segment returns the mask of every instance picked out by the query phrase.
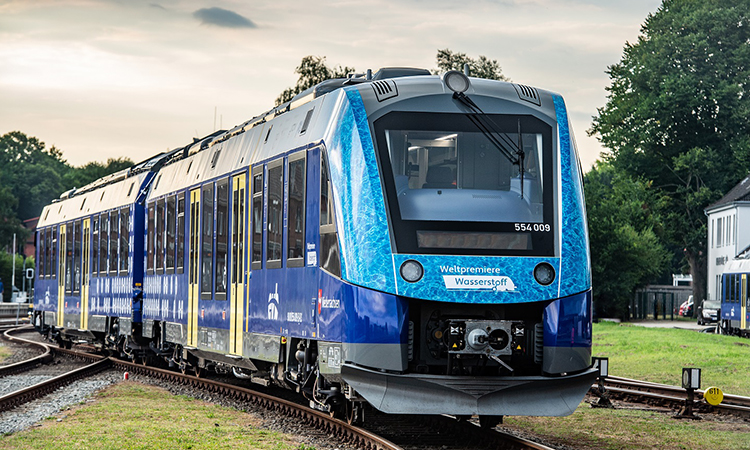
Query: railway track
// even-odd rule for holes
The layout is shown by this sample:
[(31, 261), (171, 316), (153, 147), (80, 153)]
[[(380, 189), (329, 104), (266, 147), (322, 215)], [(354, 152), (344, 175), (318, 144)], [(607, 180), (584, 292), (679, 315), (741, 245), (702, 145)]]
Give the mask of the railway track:
[[(605, 379), (604, 385), (611, 398), (632, 402), (679, 409), (685, 405), (687, 397), (686, 390), (681, 387), (626, 378), (610, 376)], [(703, 397), (705, 391), (696, 389), (693, 407), (694, 411), (704, 413), (714, 413), (737, 416), (746, 419), (750, 419), (750, 397), (725, 394), (722, 403), (717, 406), (709, 405)], [(592, 393), (596, 393), (598, 388), (595, 384), (592, 388)]]
[(32, 327), (23, 327), (5, 331), (3, 339), (40, 347), (40, 355), (16, 364), (0, 367), (0, 377), (25, 370), (50, 361), (53, 354), (63, 354), (86, 361), (88, 365), (38, 384), (0, 397), (0, 411), (8, 410), (45, 395), (60, 387), (107, 369), (112, 369), (169, 383), (179, 384), (224, 397), (240, 404), (251, 404), (280, 414), (296, 422), (302, 422), (331, 436), (352, 447), (376, 450), (411, 450), (439, 448), (482, 448), (524, 450), (554, 450), (549, 447), (492, 429), (485, 429), (470, 421), (461, 421), (449, 416), (402, 417), (376, 414), (366, 428), (357, 427), (331, 417), (327, 414), (269, 394), (208, 378), (194, 376), (105, 357), (94, 354), (54, 347), (47, 344), (17, 337), (13, 334), (31, 331)]

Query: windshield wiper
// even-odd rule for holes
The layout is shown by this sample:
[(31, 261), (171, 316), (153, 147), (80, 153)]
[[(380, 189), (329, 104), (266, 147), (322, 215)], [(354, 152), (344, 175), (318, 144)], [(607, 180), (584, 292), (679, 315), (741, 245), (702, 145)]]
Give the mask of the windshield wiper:
[(514, 143), (507, 134), (499, 131), (494, 121), (485, 113), (467, 96), (461, 92), (454, 92), (453, 97), (469, 109), (470, 113), (466, 115), (471, 121), (500, 153), (514, 165), (519, 167), (521, 198), (523, 198), (524, 192), (524, 166), (525, 154), (523, 146), (520, 119), (518, 119), (518, 143)]

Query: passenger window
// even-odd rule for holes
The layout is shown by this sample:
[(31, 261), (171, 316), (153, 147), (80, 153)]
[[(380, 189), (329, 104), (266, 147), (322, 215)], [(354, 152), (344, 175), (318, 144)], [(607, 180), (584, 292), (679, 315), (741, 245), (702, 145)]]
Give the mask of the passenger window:
[(37, 232), (37, 238), (39, 253), (37, 257), (37, 270), (39, 278), (44, 278), (45, 272), (45, 258), (44, 258), (46, 247), (46, 243), (45, 238), (46, 230), (42, 229)]
[(177, 205), (177, 220), (176, 243), (176, 273), (184, 273), (184, 260), (185, 238), (185, 193), (178, 194)]
[(127, 275), (129, 270), (129, 257), (130, 217), (130, 208), (125, 208), (120, 211), (120, 230), (119, 265), (120, 275)]
[(155, 203), (151, 203), (148, 207), (148, 214), (147, 225), (148, 229), (147, 234), (147, 274), (151, 275), (154, 274), (154, 244), (155, 222), (154, 224), (155, 216)]
[(165, 217), (166, 225), (166, 240), (165, 244), (166, 248), (166, 259), (165, 266), (167, 273), (174, 273), (175, 263), (175, 210), (176, 204), (174, 195), (167, 198), (166, 205), (166, 213)]
[(283, 162), (280, 159), (268, 167), (268, 181), (267, 222), (268, 223), (266, 253), (267, 268), (280, 268), (281, 264), (283, 236), (283, 190), (284, 186), (283, 169)]
[(253, 175), (252, 198), (252, 228), (253, 232), (252, 243), (252, 269), (262, 269), (262, 246), (263, 224), (263, 166), (253, 169)]
[(57, 233), (59, 228), (55, 225), (52, 229), (51, 244), (48, 251), (50, 254), (50, 261), (51, 277), (55, 279), (57, 275), (58, 253), (57, 249), (58, 247), (58, 237)]
[(67, 225), (65, 231), (60, 237), (66, 242), (65, 255), (60, 256), (65, 258), (65, 291), (67, 295), (71, 295), (73, 283), (72, 277), (73, 249), (73, 223)]
[(74, 223), (74, 236), (73, 271), (72, 290), (74, 294), (78, 294), (80, 290), (82, 272), (81, 261), (81, 247), (82, 243), (81, 232), (81, 221), (79, 220)]
[(95, 216), (91, 218), (92, 238), (92, 242), (91, 247), (92, 251), (91, 262), (91, 275), (95, 277), (98, 276), (99, 268), (99, 216)]
[(108, 243), (109, 227), (108, 214), (103, 213), (99, 215), (100, 229), (100, 239), (99, 244), (100, 248), (99, 253), (99, 272), (101, 276), (106, 276), (108, 269), (107, 265), (108, 255)]
[(218, 182), (216, 186), (217, 192), (216, 223), (216, 255), (215, 288), (216, 292), (215, 297), (218, 300), (225, 300), (226, 296), (228, 280), (228, 237), (229, 219), (228, 214), (229, 192), (229, 181), (226, 179)]
[(118, 267), (119, 267), (118, 260), (119, 255), (118, 248), (119, 215), (117, 211), (111, 211), (109, 215), (110, 230), (109, 237), (109, 275), (117, 275)]
[(287, 255), (289, 267), (300, 267), (304, 266), (305, 221), (305, 193), (306, 167), (305, 152), (300, 152), (299, 154), (291, 157), (288, 164), (289, 190), (288, 194), (287, 231)]
[(321, 191), (320, 200), (321, 209), (320, 222), (320, 236), (321, 240), (320, 247), (320, 267), (335, 276), (340, 277), (341, 273), (340, 259), (336, 229), (334, 222), (334, 208), (331, 190), (330, 178), (327, 158), (324, 152), (321, 152), (321, 174), (320, 187)]
[(201, 199), (202, 203), (201, 246), (201, 299), (211, 299), (213, 285), (213, 237), (214, 215), (214, 187), (213, 183), (208, 183), (202, 187)]
[(49, 278), (55, 278), (55, 265), (56, 263), (54, 255), (54, 251), (53, 246), (57, 247), (56, 246), (57, 241), (55, 236), (56, 228), (52, 227), (47, 229), (46, 238), (46, 242), (47, 242), (45, 255), (47, 268), (46, 277)]
[(163, 199), (157, 201), (156, 205), (155, 216), (156, 227), (155, 230), (155, 251), (154, 249), (156, 268), (156, 274), (164, 274), (164, 253), (165, 221), (165, 203)]

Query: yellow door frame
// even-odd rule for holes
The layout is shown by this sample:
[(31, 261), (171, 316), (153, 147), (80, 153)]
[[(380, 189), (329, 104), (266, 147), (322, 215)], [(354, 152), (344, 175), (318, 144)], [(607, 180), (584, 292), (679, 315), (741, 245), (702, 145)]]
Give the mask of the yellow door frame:
[(201, 188), (190, 191), (190, 217), (189, 240), (189, 279), (187, 333), (187, 345), (192, 346), (197, 346), (198, 328), (198, 301), (200, 297), (200, 269), (199, 265), (200, 261), (200, 220)]
[(83, 240), (82, 244), (83, 258), (82, 267), (81, 300), (80, 329), (88, 329), (89, 300), (90, 268), (91, 260), (90, 255), (91, 247), (90, 242), (91, 238), (90, 233), (90, 218), (83, 219), (82, 228), (82, 236)]
[(247, 242), (247, 227), (246, 220), (247, 208), (246, 191), (247, 193), (246, 172), (233, 177), (232, 210), (233, 215), (232, 224), (232, 273), (230, 301), (230, 354), (241, 355), (243, 348), (243, 326), (245, 313), (244, 308), (244, 277), (246, 264)]
[(64, 307), (65, 285), (67, 250), (66, 245), (67, 245), (66, 226), (64, 223), (59, 226), (58, 247), (59, 248), (58, 255), (58, 297), (57, 320), (57, 327), (64, 327)]

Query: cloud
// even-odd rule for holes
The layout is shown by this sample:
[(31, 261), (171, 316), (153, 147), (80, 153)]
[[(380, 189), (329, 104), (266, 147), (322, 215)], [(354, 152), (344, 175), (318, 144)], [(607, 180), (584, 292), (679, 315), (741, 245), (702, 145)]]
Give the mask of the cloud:
[(213, 25), (221, 27), (234, 28), (257, 28), (257, 26), (250, 20), (232, 11), (216, 7), (210, 8), (203, 8), (194, 12), (193, 15), (196, 19), (200, 20), (202, 24), (209, 25)]

